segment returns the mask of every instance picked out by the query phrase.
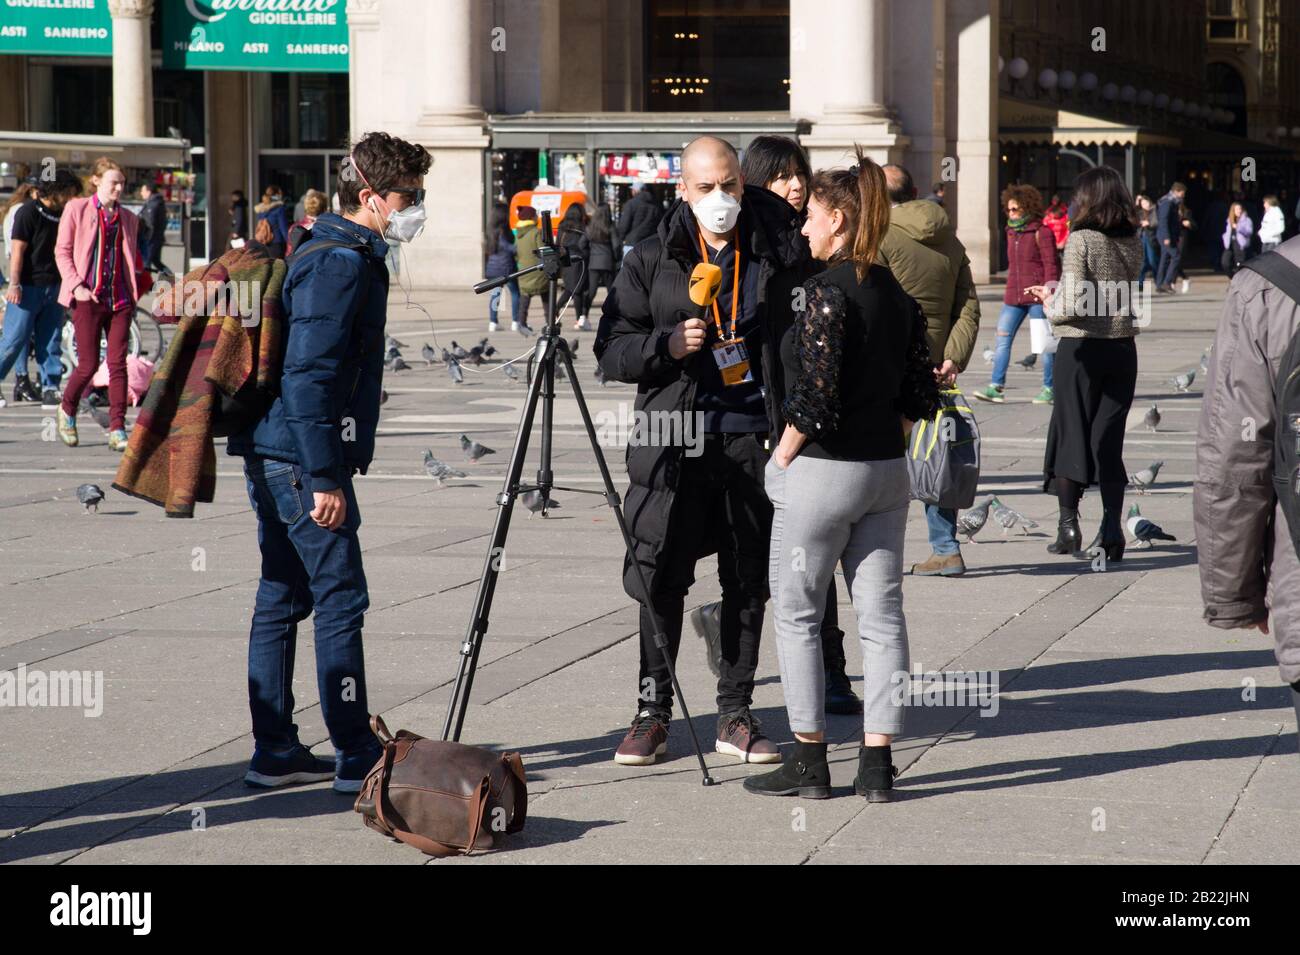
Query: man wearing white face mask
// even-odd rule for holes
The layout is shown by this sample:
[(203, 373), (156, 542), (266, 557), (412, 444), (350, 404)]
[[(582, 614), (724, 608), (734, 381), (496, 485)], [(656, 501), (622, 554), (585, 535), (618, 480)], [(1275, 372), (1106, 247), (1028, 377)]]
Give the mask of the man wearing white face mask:
[[(735, 148), (720, 138), (705, 135), (690, 143), (682, 155), (683, 194), (659, 222), (657, 233), (633, 246), (605, 302), (594, 350), (605, 376), (638, 385), (637, 409), (646, 413), (652, 434), (637, 434), (628, 446), (629, 487), (624, 508), (671, 656), (675, 659), (682, 631), (684, 604), (698, 558), (717, 552), (722, 595), (716, 750), (746, 762), (777, 762), (780, 755), (750, 713), (768, 585), (768, 555), (772, 510), (762, 483), (774, 415), (769, 386), (782, 371), (773, 349), (793, 320), (793, 293), (815, 270), (793, 206), (760, 186), (744, 185)], [(673, 694), (650, 612), (641, 608), (641, 658), (636, 716), (614, 759), (624, 765), (650, 765), (665, 751)], [(691, 301), (687, 287), (694, 267), (703, 261), (717, 265), (723, 274), (718, 299), (705, 315)], [(640, 594), (627, 567), (623, 586), (634, 599)]]
[[(426, 149), (378, 132), (360, 139), (340, 168), (338, 192), (342, 214), (323, 212), (290, 257), (281, 295), (286, 311), (284, 360), (279, 395), (262, 418), (228, 440), (228, 453), (244, 457), (248, 494), (258, 519), (262, 569), (250, 633), (249, 684), (255, 751), (245, 780), (250, 786), (271, 787), (333, 778), (335, 791), (355, 793), (381, 751), (369, 728), (361, 633), (368, 595), (357, 532), (360, 522), (352, 476), (365, 472), (373, 456), (380, 402), (388, 292), (387, 239), (406, 243), (419, 236), (424, 224), (423, 179), (432, 161)], [(298, 741), (292, 686), (296, 626), (313, 612), (318, 685), (322, 714), (336, 751), (334, 761), (317, 758)]]

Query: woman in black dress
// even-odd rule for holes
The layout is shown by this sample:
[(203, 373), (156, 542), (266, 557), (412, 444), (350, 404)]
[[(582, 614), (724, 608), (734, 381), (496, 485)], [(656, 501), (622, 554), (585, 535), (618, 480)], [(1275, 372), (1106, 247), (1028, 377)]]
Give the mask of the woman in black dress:
[[(1136, 345), (1139, 278), (1143, 257), (1134, 203), (1120, 175), (1106, 166), (1085, 171), (1077, 180), (1074, 193), (1077, 211), (1063, 255), (1060, 285), (1054, 292), (1039, 285), (1028, 290), (1041, 302), (1059, 340), (1055, 369), (1055, 397), (1044, 462), (1044, 490), (1057, 495), (1060, 513), (1057, 541), (1048, 546), (1048, 552), (1086, 558), (1102, 551), (1109, 562), (1122, 559), (1125, 543), (1122, 521), (1123, 498), (1128, 476), (1122, 456), (1125, 426), (1135, 391), (1137, 371)], [(1084, 490), (1094, 483), (1100, 487), (1104, 515), (1096, 537), (1086, 550), (1081, 545), (1078, 506)]]

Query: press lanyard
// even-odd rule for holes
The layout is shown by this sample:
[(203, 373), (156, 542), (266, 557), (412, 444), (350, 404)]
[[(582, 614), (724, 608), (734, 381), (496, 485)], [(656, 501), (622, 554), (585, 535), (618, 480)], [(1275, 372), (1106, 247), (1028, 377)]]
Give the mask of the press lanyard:
[[(733, 292), (731, 306), (731, 335), (729, 339), (734, 340), (736, 331), (736, 319), (738, 300), (739, 279), (741, 268), (741, 252), (737, 243), (735, 249), (735, 260), (733, 268)], [(729, 340), (723, 331), (719, 308), (715, 297), (712, 307), (719, 338), (723, 340)], [(701, 231), (699, 237), (704, 262), (710, 262), (708, 251)]]

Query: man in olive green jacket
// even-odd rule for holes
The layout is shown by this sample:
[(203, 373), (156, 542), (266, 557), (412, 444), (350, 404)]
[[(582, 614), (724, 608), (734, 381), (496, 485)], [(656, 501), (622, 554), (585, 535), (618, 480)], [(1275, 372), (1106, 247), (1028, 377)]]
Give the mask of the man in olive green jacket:
[[(916, 189), (907, 170), (894, 164), (883, 167), (892, 207), (890, 227), (880, 247), (880, 261), (889, 267), (905, 291), (917, 301), (926, 317), (930, 351), (941, 387), (952, 387), (958, 374), (966, 369), (974, 349), (978, 333), (980, 309), (968, 259), (945, 210), (934, 202), (916, 199)], [(927, 560), (911, 567), (914, 575), (960, 576), (966, 569), (956, 537), (956, 511), (925, 504), (932, 554)]]
[[(517, 224), (515, 229), (517, 266), (520, 270), (537, 265), (540, 261), (537, 250), (541, 244), (541, 237), (537, 223), (538, 214), (532, 206), (520, 206), (517, 210)], [(514, 330), (526, 335), (534, 334), (527, 321), (529, 309), (533, 296), (541, 297), (543, 310), (543, 324), (547, 323), (545, 296), (548, 280), (545, 272), (540, 270), (518, 278), (520, 294), (518, 317)]]

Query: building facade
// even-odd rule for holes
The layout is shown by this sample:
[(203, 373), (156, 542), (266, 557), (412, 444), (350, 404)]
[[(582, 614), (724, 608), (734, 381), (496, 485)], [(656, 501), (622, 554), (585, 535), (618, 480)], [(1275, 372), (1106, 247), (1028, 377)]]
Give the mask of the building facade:
[[(1300, 4), (1282, 0), (814, 0), (388, 0), (86, 0), (112, 28), (92, 25), (73, 51), (8, 47), (0, 18), (0, 90), (0, 129), (147, 136), (172, 131), (195, 145), (190, 252), (200, 259), (227, 247), (229, 190), (242, 188), (253, 201), (273, 181), (294, 198), (310, 186), (331, 191), (348, 138), (377, 128), (425, 144), (435, 156), (429, 179), (429, 229), (404, 255), (410, 281), (418, 286), (465, 287), (481, 277), (483, 221), (492, 203), (534, 186), (580, 192), (617, 210), (634, 181), (666, 200), (674, 194), (683, 144), (704, 131), (722, 135), (742, 150), (754, 136), (774, 132), (798, 138), (815, 168), (850, 163), (855, 143), (878, 161), (904, 162), (922, 187), (945, 182), (946, 204), (980, 279), (1000, 270), (999, 190), (1011, 180), (1066, 194), (1076, 174), (1097, 162), (1115, 166), (1135, 189), (1159, 194), (1177, 176), (1199, 203), (1229, 192), (1292, 191), (1300, 138)], [(51, 16), (28, 7), (25, 23)]]

